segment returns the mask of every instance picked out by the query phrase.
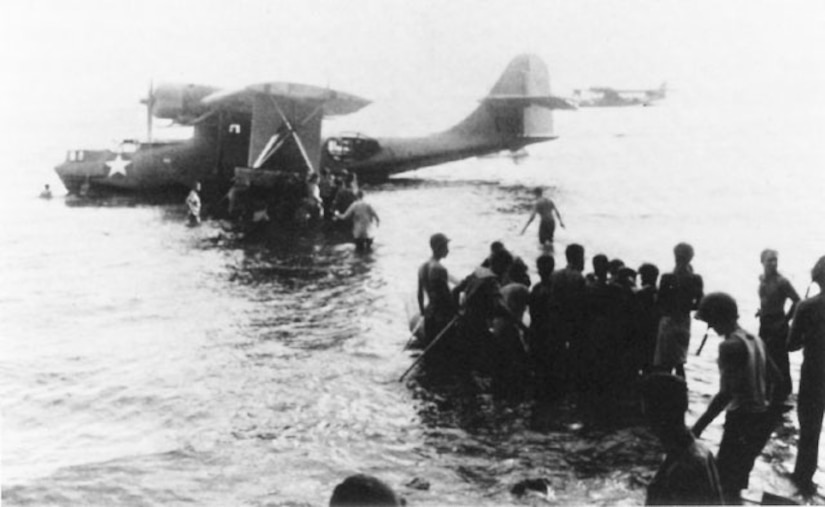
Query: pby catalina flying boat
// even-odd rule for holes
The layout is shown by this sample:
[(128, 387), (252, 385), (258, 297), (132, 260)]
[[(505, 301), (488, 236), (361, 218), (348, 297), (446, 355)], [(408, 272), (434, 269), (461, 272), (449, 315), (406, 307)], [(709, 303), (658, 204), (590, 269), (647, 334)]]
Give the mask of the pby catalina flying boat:
[[(166, 189), (186, 188), (199, 181), (215, 195), (221, 195), (231, 188), (255, 191), (258, 201), (294, 196), (309, 174), (328, 169), (334, 173), (346, 170), (365, 182), (385, 179), (393, 174), (442, 163), (507, 150), (517, 152), (527, 145), (554, 139), (552, 109), (575, 109), (569, 102), (551, 95), (546, 65), (535, 55), (521, 55), (512, 60), (491, 91), (465, 119), (446, 131), (419, 138), (374, 138), (361, 134), (337, 135), (324, 140), (320, 136), (323, 117), (354, 113), (369, 104), (367, 100), (347, 93), (309, 85), (283, 82), (264, 83), (233, 90), (223, 90), (201, 85), (160, 85), (151, 90), (146, 100), (149, 138), (146, 142), (127, 141), (117, 150), (72, 150), (56, 170), (70, 194), (91, 190), (151, 193)], [(152, 142), (151, 134), (152, 118), (170, 119), (175, 123), (194, 127), (194, 137), (184, 141)]]
[(667, 91), (667, 83), (662, 83), (659, 88), (653, 89), (617, 89), (606, 87), (592, 87), (586, 90), (578, 89), (574, 90), (574, 102), (580, 107), (606, 107), (629, 106), (639, 105), (646, 106), (650, 106), (656, 101), (665, 99)]

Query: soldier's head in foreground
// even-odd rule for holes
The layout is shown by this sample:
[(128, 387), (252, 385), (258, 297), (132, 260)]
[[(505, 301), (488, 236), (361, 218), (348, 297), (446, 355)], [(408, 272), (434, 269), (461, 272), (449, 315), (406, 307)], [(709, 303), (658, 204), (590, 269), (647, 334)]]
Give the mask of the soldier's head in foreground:
[(405, 504), (390, 487), (375, 477), (362, 474), (357, 474), (348, 477), (341, 483), (336, 486), (329, 503), (330, 507), (365, 506), (400, 506)]
[(706, 322), (719, 336), (726, 336), (737, 328), (738, 324), (738, 309), (736, 301), (728, 294), (721, 292), (714, 292), (703, 297), (699, 304), (695, 319)]

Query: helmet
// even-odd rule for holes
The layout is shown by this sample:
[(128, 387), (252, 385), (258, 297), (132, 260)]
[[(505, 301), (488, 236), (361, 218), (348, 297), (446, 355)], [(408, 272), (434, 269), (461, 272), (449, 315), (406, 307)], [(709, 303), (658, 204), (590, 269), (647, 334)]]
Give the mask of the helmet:
[(441, 233), (434, 233), (430, 238), (430, 243), (431, 249), (435, 250), (440, 247), (447, 245), (450, 240), (447, 236)]
[(738, 308), (736, 302), (730, 295), (720, 292), (716, 292), (707, 295), (700, 301), (695, 318), (703, 321), (709, 324), (728, 321), (735, 321), (738, 317)]
[(825, 256), (821, 256), (817, 261), (811, 271), (811, 277), (813, 281), (820, 281), (825, 280)]

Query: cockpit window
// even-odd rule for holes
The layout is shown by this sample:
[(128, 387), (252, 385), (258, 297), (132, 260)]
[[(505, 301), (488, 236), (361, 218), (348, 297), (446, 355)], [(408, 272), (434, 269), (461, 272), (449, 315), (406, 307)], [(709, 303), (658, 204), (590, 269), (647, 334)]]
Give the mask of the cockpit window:
[(136, 140), (132, 139), (125, 139), (120, 143), (119, 148), (120, 153), (130, 153), (128, 154), (134, 153), (138, 150), (140, 146), (140, 142)]
[(349, 135), (343, 135), (328, 139), (325, 144), (325, 150), (330, 157), (337, 161), (355, 161), (365, 159), (377, 153), (380, 149), (379, 143), (375, 140), (359, 134), (353, 134)]

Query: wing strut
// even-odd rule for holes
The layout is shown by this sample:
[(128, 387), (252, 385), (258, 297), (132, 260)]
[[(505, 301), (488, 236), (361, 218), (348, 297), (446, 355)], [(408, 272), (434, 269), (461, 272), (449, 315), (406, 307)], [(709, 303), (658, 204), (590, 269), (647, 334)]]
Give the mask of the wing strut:
[[(283, 111), (274, 97), (270, 95), (269, 98), (282, 120), (286, 131), (282, 128), (271, 137), (253, 165), (253, 169), (259, 168), (279, 150), (290, 137), (294, 139), (300, 151), (305, 163), (311, 172), (317, 172), (308, 155), (305, 147), (298, 132)], [(323, 111), (323, 102), (301, 121), (299, 128), (303, 126), (316, 116)]]

